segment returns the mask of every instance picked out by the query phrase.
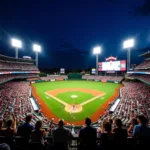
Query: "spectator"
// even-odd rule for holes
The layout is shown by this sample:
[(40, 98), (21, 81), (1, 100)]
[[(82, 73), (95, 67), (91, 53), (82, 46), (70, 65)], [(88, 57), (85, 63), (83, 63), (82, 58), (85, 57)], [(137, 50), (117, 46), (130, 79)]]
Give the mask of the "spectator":
[(104, 132), (104, 125), (106, 122), (106, 120), (104, 120), (102, 124), (102, 127), (98, 128), (97, 133), (98, 131), (98, 135), (99, 135)]
[(3, 124), (3, 120), (0, 120), (0, 136), (2, 136), (3, 132), (3, 128), (2, 130)]
[(113, 138), (112, 127), (110, 123), (109, 122), (105, 122), (103, 126), (103, 129), (105, 131), (101, 134), (100, 139), (100, 149), (103, 149), (101, 148), (106, 149), (109, 147), (107, 146), (112, 146), (113, 142)]
[(140, 125), (135, 125), (133, 130), (133, 134), (135, 138), (139, 139), (139, 143), (142, 144), (149, 144), (150, 138), (150, 129), (147, 125), (147, 119), (142, 115), (140, 116), (138, 116), (137, 120), (139, 124)]
[(80, 147), (80, 149), (89, 149), (93, 148), (91, 149), (96, 149), (96, 145), (97, 133), (96, 129), (91, 126), (91, 122), (92, 123), (90, 118), (87, 118), (86, 117), (85, 122), (86, 127), (82, 128), (79, 133)]
[(111, 128), (115, 127), (113, 125), (113, 120), (111, 119), (109, 119), (109, 123), (111, 124)]
[(14, 115), (12, 115), (13, 119), (14, 120), (10, 119), (6, 122), (7, 128), (3, 130), (3, 135), (9, 138), (13, 137), (17, 130), (16, 129), (16, 119)]
[(31, 142), (30, 146), (31, 150), (33, 149), (40, 150), (44, 150), (45, 149), (44, 138), (46, 134), (46, 132), (43, 128), (42, 130), (42, 121), (37, 121), (35, 125), (35, 130), (32, 131), (31, 136)]
[(18, 132), (17, 132), (19, 136), (23, 136), (27, 141), (30, 137), (31, 135), (31, 133), (34, 128), (30, 123), (32, 118), (32, 115), (27, 115), (25, 121), (26, 122), (22, 125), (18, 127)]
[(127, 143), (127, 138), (128, 134), (127, 136), (127, 130), (122, 128), (122, 121), (120, 119), (116, 119), (115, 122), (116, 129), (115, 127), (113, 131), (114, 133), (114, 140), (115, 144), (119, 144), (117, 143), (124, 145), (128, 144)]
[(70, 142), (73, 137), (73, 135), (72, 135), (70, 130), (64, 127), (64, 121), (62, 120), (60, 120), (58, 124), (58, 127), (53, 129), (52, 130), (52, 136), (54, 144), (54, 149), (68, 150), (68, 147)]
[(44, 138), (46, 134), (46, 132), (43, 128), (42, 130), (42, 121), (37, 121), (35, 125), (35, 130), (32, 131), (31, 136), (31, 142), (32, 142), (35, 143), (33, 142), (42, 143), (44, 146)]
[(131, 136), (133, 135), (133, 130), (134, 126), (138, 124), (137, 120), (138, 119), (134, 118), (131, 120), (131, 124), (129, 128), (128, 129), (128, 135)]

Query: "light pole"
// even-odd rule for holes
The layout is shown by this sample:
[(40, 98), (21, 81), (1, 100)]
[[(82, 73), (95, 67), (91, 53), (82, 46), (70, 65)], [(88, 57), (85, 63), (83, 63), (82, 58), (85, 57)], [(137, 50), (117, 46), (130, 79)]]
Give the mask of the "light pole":
[(13, 38), (11, 41), (13, 47), (15, 47), (15, 51), (16, 51), (15, 53), (15, 57), (18, 58), (18, 49), (21, 48), (22, 48), (22, 42), (20, 40), (16, 39)]
[(36, 61), (36, 66), (38, 69), (38, 53), (41, 52), (41, 46), (36, 44), (33, 44), (33, 51), (35, 51)]
[(101, 47), (97, 47), (93, 48), (93, 54), (97, 55), (96, 56), (96, 75), (98, 75), (98, 57), (101, 52)]
[(134, 48), (134, 39), (129, 39), (125, 41), (124, 40), (123, 47), (125, 49), (127, 49), (127, 71), (131, 70), (130, 69), (130, 59), (131, 55), (130, 57), (131, 49), (133, 46)]

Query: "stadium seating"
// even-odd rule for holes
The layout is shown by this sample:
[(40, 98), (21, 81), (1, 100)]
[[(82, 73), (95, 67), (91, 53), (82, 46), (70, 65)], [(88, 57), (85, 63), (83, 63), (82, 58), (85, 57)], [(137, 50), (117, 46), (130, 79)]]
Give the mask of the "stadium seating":
[(14, 62), (10, 61), (12, 62), (8, 61), (0, 61), (0, 70), (13, 70), (17, 71), (15, 70), (20, 71), (28, 71), (32, 70), (33, 71), (37, 71), (38, 69), (37, 70), (36, 65), (35, 67), (33, 63), (18, 62)]
[(120, 99), (121, 99), (119, 104), (116, 109), (114, 114), (113, 115), (114, 117), (118, 117), (121, 118), (124, 124), (130, 123), (130, 122), (133, 117), (137, 117), (137, 116), (142, 114), (146, 116), (147, 116), (148, 112), (149, 114), (150, 103), (149, 99), (150, 95), (150, 86), (144, 83), (140, 82), (124, 82), (125, 87), (122, 87), (120, 90)]
[(55, 75), (51, 75), (46, 77), (41, 77), (40, 79), (45, 81), (58, 80), (63, 79), (64, 80), (68, 78), (67, 75), (60, 75), (62, 76)]
[(123, 76), (102, 76), (88, 75), (84, 75), (83, 74), (82, 79), (91, 80), (95, 80), (108, 81), (112, 81), (121, 82), (123, 78)]
[(38, 75), (39, 71), (38, 68), (34, 65), (34, 61), (31, 59), (27, 59), (19, 58), (17, 59), (15, 58), (2, 55), (0, 55), (0, 83), (2, 83), (15, 79), (32, 78), (32, 77), (37, 78), (40, 76)]
[(141, 81), (143, 81), (149, 84), (150, 84), (150, 75), (145, 75), (137, 74), (134, 74), (127, 76), (134, 79), (137, 79)]
[(14, 79), (18, 79), (29, 78), (34, 77), (32, 78), (36, 77), (40, 77), (39, 76), (38, 74), (23, 74), (15, 75), (9, 74), (11, 75), (0, 75), (0, 83), (3, 83)]
[(24, 117), (29, 113), (32, 113), (34, 117), (31, 123), (34, 124), (38, 119), (43, 120), (46, 124), (46, 126), (49, 121), (48, 119), (41, 115), (39, 116), (34, 112), (30, 101), (29, 98), (31, 95), (31, 87), (30, 87), (28, 82), (8, 82), (0, 86), (0, 114), (1, 118), (5, 119), (9, 117), (10, 117), (10, 113), (12, 113), (12, 112), (16, 115), (18, 124), (24, 121)]
[(143, 62), (134, 69), (136, 70), (141, 70), (150, 69), (150, 60), (146, 60)]

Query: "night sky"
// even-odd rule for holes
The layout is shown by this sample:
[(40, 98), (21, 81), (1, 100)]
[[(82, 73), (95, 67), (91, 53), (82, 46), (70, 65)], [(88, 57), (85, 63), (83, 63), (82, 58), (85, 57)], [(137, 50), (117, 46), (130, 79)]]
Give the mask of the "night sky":
[(39, 65), (40, 69), (47, 68), (61, 67), (66, 68), (88, 68), (95, 67), (95, 57), (92, 53), (92, 48), (99, 45), (102, 46), (102, 53), (99, 57), (99, 61), (104, 61), (105, 57), (114, 56), (120, 59), (126, 59), (126, 51), (122, 47), (123, 41), (128, 38), (136, 38), (136, 44), (131, 55), (132, 63), (139, 63), (144, 60), (138, 57), (138, 55), (144, 52), (143, 48), (150, 46), (150, 0), (0, 0), (0, 53), (9, 56), (15, 56), (15, 52), (11, 45), (10, 40), (13, 37), (21, 39), (23, 43), (23, 48), (19, 52), (19, 57), (26, 56), (31, 56), (34, 60), (35, 56), (32, 50), (32, 43), (36, 43), (41, 44), (43, 50), (39, 55)]

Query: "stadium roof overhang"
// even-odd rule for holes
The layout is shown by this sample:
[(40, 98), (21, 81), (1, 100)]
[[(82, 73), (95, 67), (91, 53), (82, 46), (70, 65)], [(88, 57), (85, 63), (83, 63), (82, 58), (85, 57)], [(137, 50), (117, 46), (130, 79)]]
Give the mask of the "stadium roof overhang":
[(139, 55), (141, 57), (150, 58), (150, 51), (147, 52), (143, 54)]
[(0, 60), (9, 61), (21, 62), (32, 63), (35, 61), (32, 59), (18, 58), (11, 57), (3, 55), (0, 54)]

